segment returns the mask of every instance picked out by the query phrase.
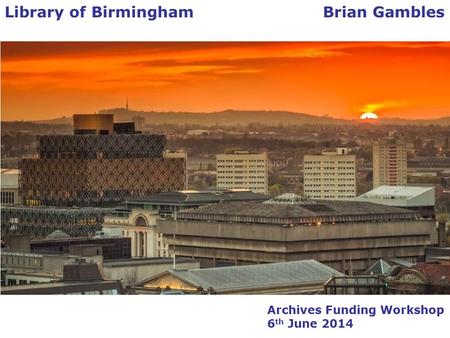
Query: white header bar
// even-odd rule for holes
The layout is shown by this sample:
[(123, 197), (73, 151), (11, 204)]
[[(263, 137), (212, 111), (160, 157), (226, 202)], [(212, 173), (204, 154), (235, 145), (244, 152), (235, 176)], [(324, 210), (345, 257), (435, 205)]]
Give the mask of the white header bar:
[(450, 40), (450, 2), (441, 0), (345, 0), (145, 0), (3, 0), (0, 9), (0, 31), (2, 41), (59, 41), (262, 41), (441, 41)]

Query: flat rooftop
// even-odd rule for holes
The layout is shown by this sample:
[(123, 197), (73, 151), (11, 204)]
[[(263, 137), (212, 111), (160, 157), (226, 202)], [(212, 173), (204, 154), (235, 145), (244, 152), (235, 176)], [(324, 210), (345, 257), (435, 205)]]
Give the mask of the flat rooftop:
[(285, 225), (294, 224), (316, 224), (320, 222), (335, 223), (341, 222), (386, 221), (392, 221), (418, 218), (416, 212), (410, 210), (367, 202), (353, 201), (299, 201), (293, 200), (292, 203), (286, 201), (285, 203), (252, 201), (221, 203), (202, 206), (196, 209), (190, 209), (179, 212), (177, 216), (177, 220), (193, 220), (216, 221), (250, 223), (254, 223), (281, 224)]
[(391, 196), (399, 198), (411, 198), (430, 191), (434, 191), (434, 186), (387, 186), (383, 185), (361, 195), (360, 197), (368, 197), (368, 198), (372, 197), (387, 196), (391, 197)]
[(179, 205), (195, 205), (211, 203), (217, 203), (225, 201), (234, 201), (257, 200), (266, 200), (270, 198), (269, 196), (261, 194), (255, 193), (249, 190), (215, 190), (207, 191), (186, 190), (182, 191), (165, 192), (135, 199), (130, 199), (124, 202), (124, 204), (138, 203), (147, 204), (156, 204)]
[[(140, 258), (122, 259), (106, 260), (103, 262), (103, 266), (110, 267), (135, 266), (146, 265), (173, 264), (173, 258), (167, 257), (168, 258), (160, 257), (156, 257), (152, 258)], [(191, 258), (178, 257), (176, 260), (176, 264), (187, 263), (195, 263), (196, 261), (195, 259)]]

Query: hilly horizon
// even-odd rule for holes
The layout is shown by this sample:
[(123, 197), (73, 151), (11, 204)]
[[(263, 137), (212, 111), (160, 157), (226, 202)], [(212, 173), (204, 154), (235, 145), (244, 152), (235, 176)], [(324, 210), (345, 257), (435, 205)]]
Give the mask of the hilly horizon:
[[(142, 111), (128, 110), (124, 108), (112, 108), (98, 111), (99, 114), (114, 114), (115, 121), (120, 122), (130, 121), (135, 117), (140, 117), (144, 118), (146, 124), (177, 124), (184, 125), (188, 124), (205, 126), (224, 125), (248, 125), (254, 123), (269, 125), (279, 125), (324, 124), (347, 124), (359, 122), (359, 119), (345, 119), (335, 118), (328, 116), (319, 116), (308, 114), (288, 111), (260, 110), (238, 110), (230, 109), (214, 112), (179, 112), (169, 111), (165, 112), (151, 111)], [(433, 119), (414, 119), (392, 118), (381, 118), (378, 120), (380, 124), (437, 124), (450, 125), (450, 116)], [(40, 124), (72, 124), (72, 117), (62, 116), (63, 117), (47, 120), (25, 121)], [(17, 121), (3, 121), (6, 122), (19, 122)]]

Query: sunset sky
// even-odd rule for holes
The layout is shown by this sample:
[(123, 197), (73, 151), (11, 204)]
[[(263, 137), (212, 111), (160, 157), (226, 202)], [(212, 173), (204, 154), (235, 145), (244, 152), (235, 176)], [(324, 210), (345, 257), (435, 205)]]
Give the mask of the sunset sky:
[(450, 116), (450, 43), (154, 43), (150, 42), (136, 43), (1, 43), (2, 120), (39, 120), (71, 115), (75, 113), (92, 113), (99, 110), (124, 106), (127, 96), (132, 110), (211, 112), (228, 109), (247, 110), (286, 110), (316, 115), (327, 115), (337, 118), (358, 118), (361, 113), (369, 111), (376, 112), (380, 117), (431, 118)]

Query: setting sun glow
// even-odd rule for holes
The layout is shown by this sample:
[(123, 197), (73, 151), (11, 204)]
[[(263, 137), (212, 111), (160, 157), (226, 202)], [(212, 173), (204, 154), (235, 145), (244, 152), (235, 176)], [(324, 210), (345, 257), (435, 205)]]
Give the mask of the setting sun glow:
[(378, 117), (375, 113), (371, 112), (366, 112), (364, 113), (360, 116), (361, 121), (362, 120), (373, 119), (378, 119)]

